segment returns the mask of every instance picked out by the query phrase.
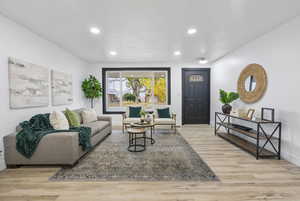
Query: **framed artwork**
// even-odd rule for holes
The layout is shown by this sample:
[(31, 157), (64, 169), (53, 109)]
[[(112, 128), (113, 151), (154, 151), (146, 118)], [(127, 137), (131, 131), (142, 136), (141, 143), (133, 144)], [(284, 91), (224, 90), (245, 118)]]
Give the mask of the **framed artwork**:
[(246, 117), (247, 119), (252, 120), (253, 118), (253, 114), (254, 116), (255, 110), (253, 109), (248, 109), (248, 111)]
[(49, 106), (49, 72), (48, 68), (44, 67), (17, 59), (13, 58), (9, 58), (8, 63), (9, 80), (10, 108), (15, 109), (36, 107)]
[(265, 121), (269, 121), (274, 122), (274, 117), (275, 113), (274, 115), (275, 111), (274, 108), (262, 108), (261, 111), (261, 120)]
[(52, 84), (52, 105), (56, 106), (61, 105), (65, 105), (72, 104), (73, 102), (73, 93), (72, 76), (73, 75), (62, 72), (52, 70), (51, 72)]

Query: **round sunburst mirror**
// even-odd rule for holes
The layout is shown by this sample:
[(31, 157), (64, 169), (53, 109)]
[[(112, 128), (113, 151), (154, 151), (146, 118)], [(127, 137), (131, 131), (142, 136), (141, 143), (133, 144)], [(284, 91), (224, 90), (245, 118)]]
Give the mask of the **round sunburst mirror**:
[(238, 92), (242, 101), (246, 103), (253, 103), (259, 100), (264, 94), (266, 90), (267, 86), (267, 77), (266, 72), (262, 66), (258, 64), (251, 64), (245, 67), (239, 76), (238, 85)]

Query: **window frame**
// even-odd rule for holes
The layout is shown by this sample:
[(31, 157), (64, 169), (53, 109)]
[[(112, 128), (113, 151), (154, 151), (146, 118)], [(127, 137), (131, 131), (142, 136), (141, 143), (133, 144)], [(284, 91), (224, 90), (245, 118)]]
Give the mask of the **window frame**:
[(103, 87), (102, 104), (103, 114), (122, 114), (125, 112), (123, 111), (107, 111), (106, 104), (106, 73), (109, 71), (151, 71), (166, 71), (167, 73), (167, 90), (168, 88), (167, 96), (168, 94), (167, 102), (169, 106), (171, 103), (171, 74), (170, 67), (121, 67), (119, 68), (102, 68), (102, 87)]

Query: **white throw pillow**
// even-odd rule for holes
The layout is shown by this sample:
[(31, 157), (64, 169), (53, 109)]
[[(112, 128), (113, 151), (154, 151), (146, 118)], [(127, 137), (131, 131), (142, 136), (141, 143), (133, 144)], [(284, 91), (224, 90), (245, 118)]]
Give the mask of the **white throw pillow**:
[(66, 117), (62, 112), (58, 111), (53, 111), (50, 115), (49, 120), (50, 118), (50, 123), (55, 130), (69, 130), (69, 125), (68, 121)]
[(86, 109), (82, 111), (81, 114), (83, 121), (84, 124), (87, 124), (88, 123), (97, 121), (97, 114), (95, 110), (93, 109)]

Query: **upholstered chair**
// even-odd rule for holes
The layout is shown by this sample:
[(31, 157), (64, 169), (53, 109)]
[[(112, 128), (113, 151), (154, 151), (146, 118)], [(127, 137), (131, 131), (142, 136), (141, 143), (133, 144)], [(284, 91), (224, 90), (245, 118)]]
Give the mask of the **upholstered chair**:
[[(170, 125), (172, 130), (176, 133), (176, 113), (172, 112), (171, 107), (170, 105), (159, 105), (161, 106), (156, 106), (154, 110), (154, 124), (157, 125)], [(164, 111), (162, 111), (166, 109), (168, 109), (167, 113)], [(159, 111), (160, 109), (160, 113)]]
[(133, 123), (137, 123), (140, 122), (140, 117), (132, 117), (130, 116), (130, 112), (129, 107), (141, 107), (141, 110), (145, 109), (141, 106), (137, 105), (131, 105), (127, 107), (126, 106), (126, 110), (122, 115), (123, 119), (122, 117), (122, 128), (123, 134), (125, 130), (127, 126), (128, 126)]

